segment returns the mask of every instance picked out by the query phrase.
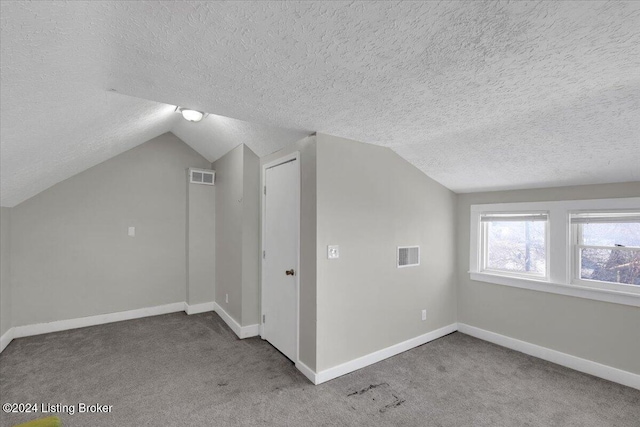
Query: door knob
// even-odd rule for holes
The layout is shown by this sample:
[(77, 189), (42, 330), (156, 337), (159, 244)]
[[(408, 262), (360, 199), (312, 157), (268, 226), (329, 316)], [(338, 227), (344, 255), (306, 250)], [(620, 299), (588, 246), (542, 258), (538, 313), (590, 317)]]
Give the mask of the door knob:
[(293, 276), (295, 275), (294, 269), (289, 269), (291, 270), (286, 270), (285, 272), (288, 277), (290, 275)]

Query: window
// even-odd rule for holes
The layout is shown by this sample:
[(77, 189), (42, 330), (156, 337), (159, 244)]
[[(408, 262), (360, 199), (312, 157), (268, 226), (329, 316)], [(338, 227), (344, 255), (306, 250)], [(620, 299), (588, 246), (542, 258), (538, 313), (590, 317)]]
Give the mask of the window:
[(480, 216), (482, 235), (482, 270), (496, 273), (523, 276), (531, 276), (541, 278), (547, 277), (547, 229), (548, 217), (547, 213), (484, 213)]
[[(573, 237), (573, 273), (574, 282), (589, 285), (595, 282), (636, 286), (640, 286), (640, 211), (635, 212), (599, 212), (577, 213), (571, 214), (571, 221)], [(611, 289), (617, 289), (621, 287), (607, 286)]]
[(640, 197), (602, 199), (481, 204), (470, 205), (469, 264), (469, 274), (471, 280), (538, 291), (640, 307)]

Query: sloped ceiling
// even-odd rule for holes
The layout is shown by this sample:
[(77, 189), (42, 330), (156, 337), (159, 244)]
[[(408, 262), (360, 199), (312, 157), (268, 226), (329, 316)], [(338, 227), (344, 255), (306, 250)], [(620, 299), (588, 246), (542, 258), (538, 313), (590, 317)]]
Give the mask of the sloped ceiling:
[[(171, 130), (212, 161), (230, 146), (244, 141), (261, 156), (313, 130), (390, 147), (434, 179), (457, 192), (640, 180), (640, 2), (125, 2), (58, 2), (2, 2), (1, 6), (1, 204), (10, 207), (61, 180), (162, 133)], [(185, 122), (171, 111), (177, 104), (213, 113), (200, 127)]]
[(211, 162), (225, 154), (240, 143), (247, 144), (257, 155), (262, 156), (274, 152), (283, 147), (308, 136), (310, 132), (292, 130), (233, 119), (228, 117), (211, 114), (198, 123), (191, 123), (181, 119), (171, 128), (173, 133), (188, 144)]

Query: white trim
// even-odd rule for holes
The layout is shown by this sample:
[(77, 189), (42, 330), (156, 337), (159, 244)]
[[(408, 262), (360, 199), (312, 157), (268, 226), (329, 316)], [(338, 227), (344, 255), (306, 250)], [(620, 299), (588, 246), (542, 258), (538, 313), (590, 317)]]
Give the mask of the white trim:
[[(520, 272), (488, 268), (488, 247), (489, 243), (488, 232), (488, 228), (492, 221), (482, 221), (485, 214), (492, 215), (492, 213), (482, 211), (479, 216), (480, 225), (478, 223), (480, 244), (478, 247), (479, 259), (478, 271), (484, 273), (501, 275), (518, 278), (549, 281), (551, 260), (550, 253), (550, 215), (548, 211), (538, 211), (524, 212), (523, 215), (527, 216), (544, 215), (544, 220), (538, 222), (544, 222), (545, 271), (544, 274), (533, 272)], [(517, 214), (512, 216), (516, 218)]]
[(164, 305), (106, 314), (28, 325), (12, 327), (0, 337), (0, 353), (4, 350), (14, 338), (18, 338), (86, 327), (165, 314), (184, 311), (189, 315), (205, 312), (216, 311), (235, 333), (242, 339), (259, 335), (259, 324), (241, 326), (216, 303), (212, 302), (190, 305), (185, 302), (178, 302)]
[(241, 339), (247, 338), (259, 335), (259, 324), (250, 325), (246, 326), (242, 326), (231, 316), (218, 304), (214, 302), (214, 310), (238, 337)]
[(640, 307), (640, 294), (634, 293), (628, 293), (612, 290), (602, 289), (562, 283), (555, 283), (539, 280), (511, 277), (495, 274), (473, 272), (469, 272), (471, 280), (484, 282), (494, 284), (550, 293), (607, 302)]
[[(301, 160), (299, 151), (295, 151), (262, 166), (261, 179), (261, 189), (264, 189), (266, 185), (266, 173), (267, 169), (292, 161), (296, 161), (297, 175), (297, 210), (296, 214), (298, 230), (297, 259), (295, 270), (298, 272), (295, 276), (297, 293), (296, 298), (296, 353), (294, 362), (296, 365), (301, 362), (299, 357), (300, 333), (300, 277), (301, 273), (300, 268), (300, 249), (301, 231), (300, 227), (301, 219)], [(262, 292), (265, 281), (264, 255), (266, 248), (265, 244), (266, 240), (265, 220), (266, 214), (266, 205), (265, 201), (266, 191), (261, 191), (261, 216), (260, 220), (261, 228), (261, 247), (260, 266), (261, 273), (260, 282), (260, 313), (259, 334), (262, 339), (266, 339), (264, 333), (263, 319), (265, 314), (264, 309), (264, 292)]]
[(240, 338), (242, 339), (259, 336), (260, 332), (260, 325), (258, 324), (252, 324), (254, 325), (242, 326), (241, 329), (241, 333)]
[(9, 328), (0, 338), (0, 353), (5, 349), (14, 338), (14, 332), (13, 328)]
[(571, 355), (530, 343), (506, 336), (461, 323), (458, 323), (458, 330), (463, 333), (517, 351), (588, 374), (611, 381), (640, 390), (640, 375)]
[(241, 325), (232, 317), (218, 304), (214, 302), (215, 306), (214, 310), (239, 338), (241, 334)]
[(13, 327), (0, 337), (0, 353), (4, 350), (13, 339), (43, 334), (86, 327), (116, 322), (178, 312), (185, 311), (186, 307), (186, 302), (178, 302), (164, 305), (111, 313), (91, 316), (50, 322), (19, 326)]
[[(360, 369), (449, 334), (457, 330), (468, 335), (582, 372), (640, 390), (640, 375), (540, 346), (461, 323), (455, 323), (436, 330), (394, 345), (317, 373), (300, 361), (295, 362), (296, 368), (315, 385), (319, 384)], [(0, 338), (0, 353), (4, 350), (13, 339), (29, 336), (84, 327), (183, 311), (189, 307), (185, 302), (94, 316), (10, 328)], [(259, 335), (259, 323), (242, 327), (215, 302), (196, 305), (209, 307), (213, 304), (214, 309), (236, 334), (241, 339)]]
[(184, 311), (184, 302), (178, 302), (169, 304), (132, 310), (78, 318), (13, 327), (13, 338), (18, 338), (60, 331), (128, 320), (183, 311)]
[(317, 379), (317, 374), (310, 368), (302, 362), (300, 361), (299, 361), (295, 363), (295, 367), (308, 379), (315, 385), (317, 385), (318, 384)]
[[(640, 197), (623, 198), (514, 203), (483, 204), (470, 206), (470, 234), (469, 271), (471, 279), (496, 284), (601, 301), (634, 306), (640, 306), (639, 294), (636, 289), (628, 290), (619, 285), (615, 290), (611, 285), (598, 286), (575, 282), (572, 277), (574, 252), (569, 214), (582, 211), (616, 210), (627, 209), (640, 209)], [(480, 224), (480, 216), (485, 212), (531, 212), (534, 211), (547, 211), (549, 215), (547, 242), (547, 278), (509, 276), (492, 272), (483, 272), (480, 246), (482, 242), (482, 228)]]
[(582, 249), (602, 249), (624, 251), (640, 251), (639, 247), (624, 247), (606, 246), (586, 245), (582, 244), (583, 236), (582, 226), (589, 224), (585, 223), (573, 223), (572, 219), (576, 212), (568, 212), (569, 219), (570, 249), (571, 253), (569, 257), (572, 264), (568, 266), (569, 271), (568, 278), (570, 284), (596, 289), (603, 289), (617, 291), (627, 293), (636, 293), (640, 298), (640, 286), (628, 284), (586, 279), (581, 278), (581, 266), (582, 262), (581, 253)]
[(319, 384), (349, 373), (373, 364), (406, 351), (434, 340), (449, 334), (457, 330), (457, 324), (454, 323), (419, 336), (377, 351), (342, 364), (322, 371), (316, 374), (316, 378), (315, 384)]
[(191, 315), (206, 312), (215, 311), (215, 304), (212, 300), (211, 302), (202, 303), (189, 305), (188, 303), (184, 303), (185, 308), (184, 309), (187, 315)]

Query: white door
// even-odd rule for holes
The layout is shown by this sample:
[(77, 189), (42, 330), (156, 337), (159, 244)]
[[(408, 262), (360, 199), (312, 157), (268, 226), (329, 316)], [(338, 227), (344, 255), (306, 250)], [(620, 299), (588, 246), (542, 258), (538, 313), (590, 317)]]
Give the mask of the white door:
[(299, 202), (299, 161), (295, 159), (266, 169), (265, 178), (266, 193), (264, 197), (265, 210), (264, 225), (264, 251), (263, 264), (264, 280), (262, 289), (263, 295), (263, 331), (262, 336), (292, 361), (297, 361), (298, 307), (298, 276)]

